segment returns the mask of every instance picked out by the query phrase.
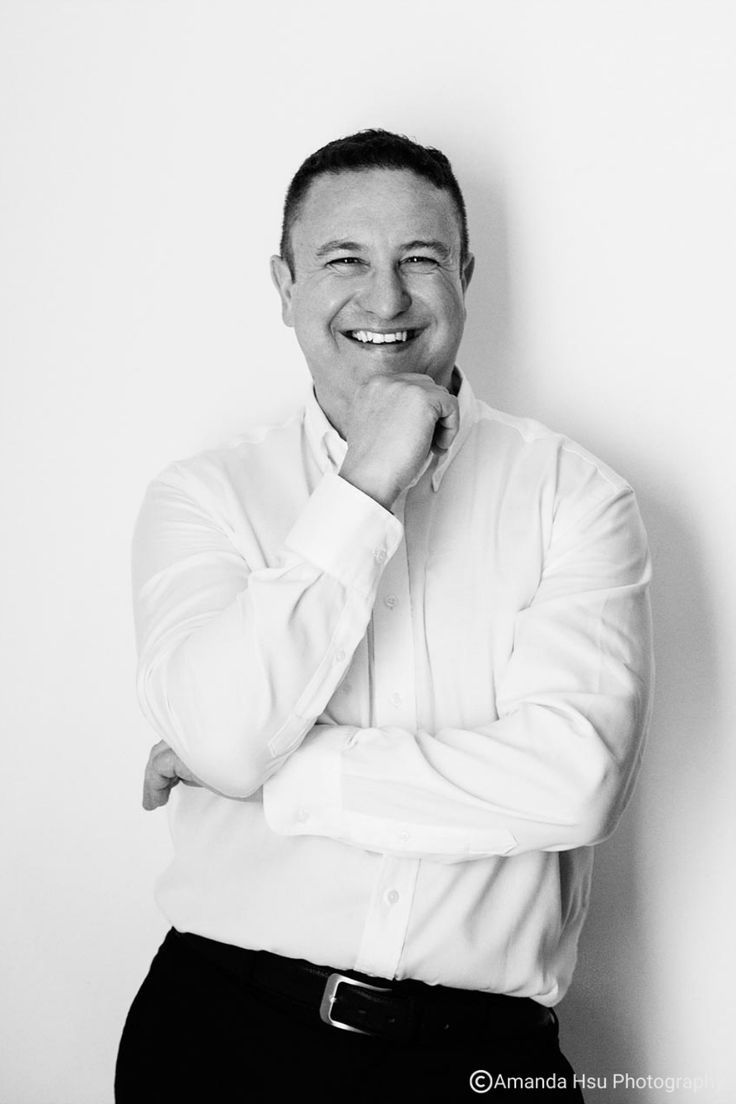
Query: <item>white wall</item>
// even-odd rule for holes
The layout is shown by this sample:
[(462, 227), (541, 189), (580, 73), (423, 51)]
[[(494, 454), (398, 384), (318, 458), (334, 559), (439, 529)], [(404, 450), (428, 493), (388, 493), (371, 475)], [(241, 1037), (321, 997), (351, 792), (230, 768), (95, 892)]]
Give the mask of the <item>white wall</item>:
[[(128, 541), (145, 482), (163, 465), (292, 405), (306, 380), (291, 333), (282, 328), (266, 261), (276, 246), (282, 193), (299, 160), (327, 139), (366, 126), (395, 128), (447, 150), (466, 189), (477, 265), (462, 363), (482, 397), (565, 430), (625, 474), (637, 487), (653, 545), (658, 653), (657, 712), (641, 784), (621, 831), (601, 848), (593, 904), (574, 987), (561, 1009), (567, 1050), (580, 1072), (610, 1080), (591, 1102), (733, 1101), (733, 846), (736, 596), (733, 486), (736, 216), (734, 10), (729, 2), (550, 0), (295, 2), (264, 6), (218, 0), (6, 0), (0, 9), (3, 518), (1, 627), (3, 688), (2, 905), (0, 909), (0, 1101), (4, 1104), (110, 1104), (113, 1060), (124, 1015), (165, 926), (152, 901), (152, 884), (168, 853), (165, 816), (139, 810), (141, 771), (151, 737), (137, 711), (128, 580)], [(722, 1079), (699, 1092), (612, 1088), (612, 1073)]]

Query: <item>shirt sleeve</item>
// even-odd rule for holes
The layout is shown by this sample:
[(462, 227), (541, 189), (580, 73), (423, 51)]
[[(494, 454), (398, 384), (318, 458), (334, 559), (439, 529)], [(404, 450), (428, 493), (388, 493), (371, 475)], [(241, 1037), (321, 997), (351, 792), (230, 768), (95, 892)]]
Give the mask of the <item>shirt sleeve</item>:
[(133, 543), (133, 595), (139, 658), (137, 683), (140, 703), (150, 723), (204, 783), (230, 797), (248, 797), (294, 751), (329, 701), (365, 632), (381, 573), (403, 538), (402, 523), (367, 496), (331, 472), (323, 477), (287, 536), (274, 565), (251, 570), (201, 488), (172, 471), (151, 484), (140, 512)]
[(264, 811), (269, 824), (278, 834), (317, 834), (372, 851), (451, 862), (537, 850), (563, 850), (597, 843), (612, 832), (632, 791), (649, 718), (653, 672), (649, 596), (650, 563), (645, 535), (633, 493), (629, 487), (592, 508), (572, 526), (557, 525), (534, 600), (517, 614), (512, 655), (497, 679), (497, 716), (474, 730), (446, 728), (434, 733), (393, 728), (315, 727), (296, 754), (264, 787)]

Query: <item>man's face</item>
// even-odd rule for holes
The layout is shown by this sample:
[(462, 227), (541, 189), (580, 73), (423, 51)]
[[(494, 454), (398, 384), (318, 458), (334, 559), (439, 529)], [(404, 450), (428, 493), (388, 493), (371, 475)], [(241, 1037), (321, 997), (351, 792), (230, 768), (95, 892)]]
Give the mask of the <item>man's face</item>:
[(466, 318), (464, 294), (472, 272), (472, 257), (460, 268), (461, 243), (458, 216), (450, 194), (411, 172), (380, 169), (320, 176), (312, 182), (292, 230), (295, 278), (281, 258), (272, 258), (272, 275), (281, 297), (284, 323), (294, 328), (314, 381), (318, 400), (337, 429), (343, 428), (356, 390), (373, 375), (413, 372), (426, 374), (448, 389)]

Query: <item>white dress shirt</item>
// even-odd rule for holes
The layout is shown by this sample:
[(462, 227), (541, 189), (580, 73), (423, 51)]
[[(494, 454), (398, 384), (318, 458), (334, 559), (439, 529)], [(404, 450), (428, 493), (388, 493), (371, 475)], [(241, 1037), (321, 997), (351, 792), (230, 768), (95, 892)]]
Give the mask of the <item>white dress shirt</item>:
[(587, 904), (594, 844), (612, 832), (632, 789), (648, 719), (652, 675), (646, 539), (631, 487), (585, 450), (533, 421), (503, 414), (478, 401), (461, 376), (460, 430), (448, 454), (433, 458), (390, 513), (338, 475), (346, 447), (315, 401), (282, 425), (255, 429), (229, 446), (168, 467), (148, 488), (134, 539), (134, 591), (141, 705), (157, 732), (211, 789), (178, 786), (169, 805), (175, 857), (158, 885), (158, 902), (174, 927), (225, 942), (367, 973), (534, 998), (555, 1005), (569, 985)]

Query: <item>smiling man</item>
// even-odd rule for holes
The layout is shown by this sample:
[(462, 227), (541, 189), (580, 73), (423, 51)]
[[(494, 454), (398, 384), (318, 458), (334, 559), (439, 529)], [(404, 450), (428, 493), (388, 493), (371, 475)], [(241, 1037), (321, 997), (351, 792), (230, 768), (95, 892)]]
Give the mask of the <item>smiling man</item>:
[(431, 448), (448, 448), (458, 426), (458, 407), (451, 394), (453, 371), (465, 320), (464, 294), (472, 272), (473, 258), (467, 254), (464, 216), (450, 192), (406, 169), (369, 169), (317, 176), (301, 201), (301, 216), (286, 227), (281, 256), (272, 258), (272, 275), (281, 296), (284, 322), (293, 326), (311, 373), (318, 404), (350, 446), (340, 476), (388, 508), (429, 456)]
[(631, 793), (649, 712), (651, 670), (646, 541), (631, 487), (583, 448), (531, 421), (502, 414), (477, 401), (456, 363), (472, 266), (463, 198), (445, 155), (385, 131), (367, 131), (333, 142), (306, 159), (287, 193), (280, 253), (271, 263), (285, 323), (294, 329), (315, 384), (309, 405), (282, 425), (255, 428), (232, 445), (168, 467), (149, 488), (135, 533), (134, 582), (141, 703), (161, 739), (150, 756), (143, 799), (147, 809), (170, 801), (175, 857), (159, 886), (158, 899), (172, 926), (128, 1015), (118, 1058), (117, 1101), (231, 1099), (238, 1084), (244, 1097), (287, 1099), (312, 1091), (334, 1100), (463, 1100), (492, 1086), (495, 1098), (581, 1100), (572, 1070), (559, 1050), (554, 1007), (569, 986), (588, 899), (593, 844), (611, 833)]

